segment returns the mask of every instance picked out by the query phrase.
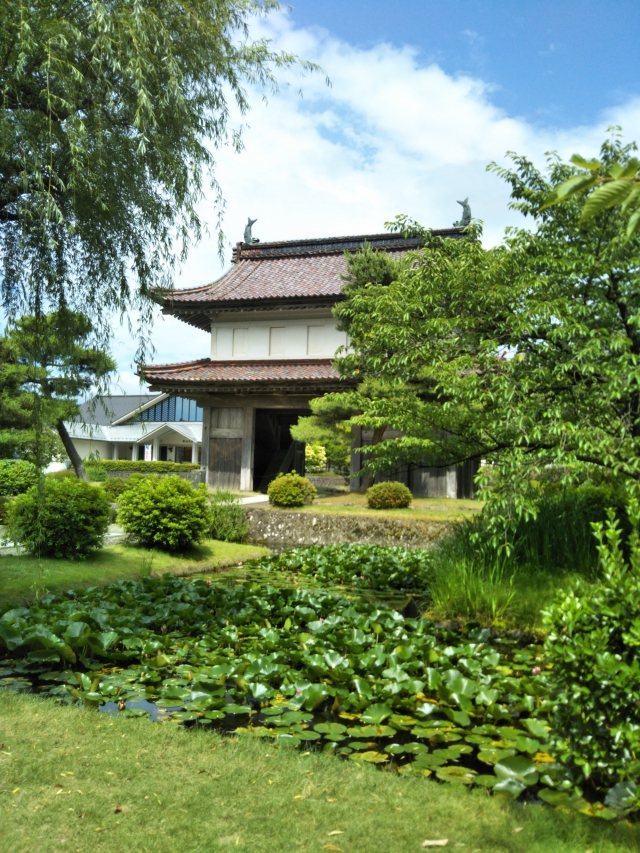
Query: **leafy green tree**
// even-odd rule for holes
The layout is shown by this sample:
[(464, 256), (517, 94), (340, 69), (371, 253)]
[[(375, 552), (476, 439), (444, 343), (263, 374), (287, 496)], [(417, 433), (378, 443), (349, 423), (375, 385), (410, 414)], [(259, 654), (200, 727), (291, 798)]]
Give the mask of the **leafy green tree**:
[[(570, 161), (580, 170), (576, 174), (554, 187), (547, 197), (542, 209), (561, 203), (573, 196), (590, 190), (582, 208), (580, 222), (586, 222), (598, 213), (611, 207), (620, 206), (622, 213), (629, 211), (631, 215), (626, 223), (626, 237), (631, 237), (640, 227), (640, 161), (635, 157), (631, 157), (622, 162), (608, 158), (606, 162), (596, 159), (587, 160), (579, 154), (574, 154)], [(619, 127), (611, 130), (619, 131)]]
[(96, 324), (137, 303), (148, 314), (152, 303), (147, 299), (153, 287), (170, 287), (175, 264), (203, 228), (196, 209), (207, 173), (216, 191), (218, 213), (224, 205), (214, 174), (216, 148), (228, 143), (241, 148), (240, 135), (229, 127), (230, 101), (243, 113), (249, 108), (245, 85), (254, 83), (276, 89), (275, 70), (295, 65), (312, 68), (288, 54), (271, 51), (268, 41), (250, 38), (249, 21), (279, 9), (277, 0), (104, 0), (97, 2), (17, 0), (0, 4), (0, 246), (4, 307), (14, 316), (20, 311), (33, 314), (63, 305), (89, 313)]
[[(355, 390), (331, 393), (310, 401), (313, 415), (299, 418), (298, 424), (290, 429), (294, 439), (308, 444), (319, 443), (326, 448), (328, 461), (331, 466), (346, 473), (348, 464), (352, 418), (364, 411), (370, 398), (386, 397), (390, 389), (378, 381), (360, 377), (359, 369), (355, 368), (349, 376), (360, 380)], [(385, 288), (398, 278), (403, 262), (395, 259), (384, 252), (374, 250), (369, 244), (365, 243), (361, 251), (355, 254), (345, 253), (346, 271), (343, 277), (343, 293), (350, 300), (372, 288)], [(349, 311), (340, 311), (340, 304), (335, 312), (338, 319), (338, 328), (350, 334), (351, 316)], [(372, 445), (376, 445), (382, 440), (387, 426), (386, 422), (380, 422), (374, 428)], [(373, 483), (373, 475), (366, 473), (362, 487), (366, 488)]]
[[(577, 194), (562, 205), (544, 207), (552, 188), (573, 175), (575, 168), (550, 155), (546, 175), (526, 159), (513, 155), (513, 168), (492, 167), (511, 187), (511, 206), (532, 220), (533, 229), (509, 229), (503, 245), (486, 250), (481, 245), (478, 225), (469, 228), (467, 240), (444, 240), (425, 233), (425, 250), (414, 253), (395, 281), (384, 287), (365, 288), (340, 305), (337, 312), (348, 318), (353, 353), (338, 359), (343, 375), (359, 374), (383, 382), (393, 393), (364, 401), (363, 412), (352, 420), (368, 427), (384, 423), (405, 433), (405, 437), (383, 441), (374, 449), (371, 465), (376, 471), (392, 468), (401, 462), (489, 460), (481, 480), (501, 518), (535, 509), (527, 485), (551, 465), (559, 468), (565, 480), (603, 474), (636, 485), (640, 480), (640, 292), (638, 288), (640, 237), (624, 238), (631, 211), (609, 208), (581, 221), (583, 199)], [(615, 139), (602, 145), (601, 162), (627, 164), (634, 149)], [(398, 226), (415, 231), (420, 226), (402, 219)]]
[(116, 366), (112, 358), (92, 341), (94, 329), (88, 317), (82, 313), (65, 310), (38, 316), (25, 316), (9, 324), (4, 338), (0, 339), (0, 346), (13, 353), (15, 362), (11, 365), (11, 377), (14, 400), (31, 401), (30, 407), (20, 409), (19, 414), (23, 419), (23, 428), (36, 446), (36, 461), (42, 466), (47, 460), (42, 459), (40, 445), (46, 446), (38, 432), (55, 428), (79, 478), (89, 480), (81, 459), (69, 435), (64, 422), (79, 415), (78, 397), (95, 387), (102, 388)]
[(46, 425), (35, 426), (39, 401), (37, 395), (31, 390), (25, 390), (25, 366), (20, 363), (18, 350), (15, 343), (0, 337), (0, 459), (8, 459), (21, 458), (45, 467), (63, 451), (57, 431)]

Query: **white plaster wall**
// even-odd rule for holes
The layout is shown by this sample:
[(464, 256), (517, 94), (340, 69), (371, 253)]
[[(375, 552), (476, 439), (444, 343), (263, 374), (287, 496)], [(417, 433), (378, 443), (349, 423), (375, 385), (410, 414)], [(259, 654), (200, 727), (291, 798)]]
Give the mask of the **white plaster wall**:
[(273, 319), (265, 320), (250, 320), (222, 323), (218, 321), (212, 322), (211, 333), (211, 359), (216, 360), (247, 360), (264, 359), (333, 358), (338, 348), (347, 344), (347, 333), (336, 330), (336, 323), (332, 316), (327, 318), (290, 320)]
[(89, 439), (79, 439), (75, 438), (71, 440), (82, 459), (86, 459), (92, 453), (99, 453), (100, 459), (109, 461), (112, 457), (112, 443), (104, 441), (96, 441)]

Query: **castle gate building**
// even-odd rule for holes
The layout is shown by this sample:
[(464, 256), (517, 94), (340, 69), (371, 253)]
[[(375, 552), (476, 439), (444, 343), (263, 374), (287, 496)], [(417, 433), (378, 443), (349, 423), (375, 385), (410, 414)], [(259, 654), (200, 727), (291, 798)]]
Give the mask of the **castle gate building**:
[[(234, 249), (231, 269), (215, 282), (201, 287), (175, 291), (162, 299), (163, 312), (211, 334), (209, 356), (187, 363), (146, 365), (142, 370), (151, 390), (192, 399), (203, 409), (201, 458), (207, 484), (215, 488), (262, 491), (280, 471), (304, 470), (304, 446), (293, 441), (289, 431), (300, 415), (310, 415), (309, 400), (328, 392), (347, 389), (353, 385), (341, 378), (332, 363), (337, 349), (348, 344), (346, 333), (337, 330), (332, 308), (341, 297), (342, 274), (346, 271), (345, 252), (357, 252), (365, 243), (396, 256), (421, 247), (421, 239), (388, 233), (361, 236), (264, 243), (238, 243)], [(468, 474), (441, 470), (435, 473), (413, 467), (395, 474), (421, 493), (455, 497)], [(461, 237), (460, 227), (433, 232), (442, 237)], [(367, 431), (354, 431), (354, 445), (367, 445)], [(353, 454), (352, 466), (359, 467), (360, 454)], [(353, 477), (352, 487), (359, 487), (359, 477)]]

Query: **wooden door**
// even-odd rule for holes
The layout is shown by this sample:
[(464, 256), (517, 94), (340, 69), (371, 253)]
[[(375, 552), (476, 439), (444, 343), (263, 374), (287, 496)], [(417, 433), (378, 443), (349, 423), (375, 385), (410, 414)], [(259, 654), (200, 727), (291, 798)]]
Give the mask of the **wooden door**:
[(210, 441), (209, 466), (209, 485), (217, 489), (240, 490), (240, 484), (242, 453), (242, 438), (212, 437)]

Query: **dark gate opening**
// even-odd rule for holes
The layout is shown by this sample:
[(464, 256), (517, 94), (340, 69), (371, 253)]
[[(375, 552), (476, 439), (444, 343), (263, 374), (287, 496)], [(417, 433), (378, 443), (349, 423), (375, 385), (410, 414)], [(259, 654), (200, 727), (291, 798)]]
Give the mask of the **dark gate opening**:
[(297, 472), (304, 476), (304, 444), (293, 440), (289, 428), (297, 423), (298, 418), (302, 415), (308, 415), (309, 411), (266, 410), (257, 408), (255, 424), (254, 467), (253, 487), (254, 491), (266, 492), (269, 483), (280, 473)]

